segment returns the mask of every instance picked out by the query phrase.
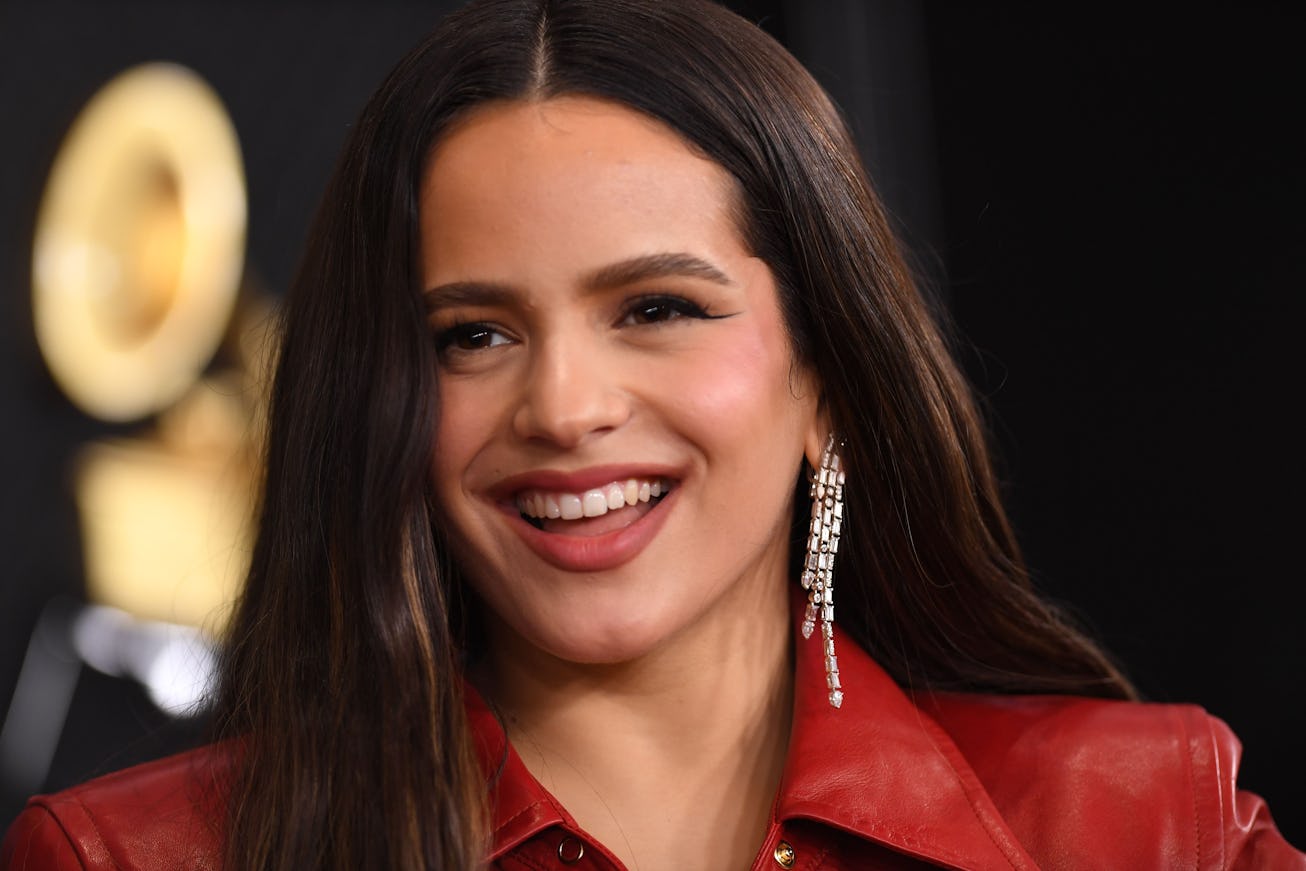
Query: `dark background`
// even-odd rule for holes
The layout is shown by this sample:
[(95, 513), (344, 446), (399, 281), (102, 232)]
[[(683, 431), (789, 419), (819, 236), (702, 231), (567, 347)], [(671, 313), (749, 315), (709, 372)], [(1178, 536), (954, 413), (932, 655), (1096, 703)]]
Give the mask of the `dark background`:
[[(1196, 702), (1229, 722), (1247, 744), (1242, 783), (1267, 797), (1285, 834), (1306, 845), (1301, 736), (1306, 735), (1306, 638), (1295, 592), (1306, 578), (1300, 563), (1303, 475), (1299, 377), (1306, 260), (1303, 14), (1287, 4), (1162, 13), (975, 2), (741, 0), (731, 3), (789, 45), (844, 106), (921, 270), (956, 322), (962, 360), (990, 407), (1012, 514), (1042, 587), (1077, 612), (1116, 654), (1150, 699)], [(194, 68), (222, 95), (241, 137), (251, 198), (246, 284), (273, 295), (286, 287), (311, 212), (350, 121), (389, 66), (454, 3), (52, 2), (9, 0), (0, 5), (0, 711), (6, 707), (38, 611), (52, 596), (80, 596), (83, 571), (66, 463), (85, 440), (135, 430), (91, 422), (61, 397), (40, 360), (31, 329), (29, 266), (34, 215), (54, 153), (79, 108), (108, 78), (139, 61), (174, 60)], [(133, 686), (84, 669), (48, 782), (48, 790), (185, 745), (202, 734), (203, 722), (169, 722)], [(0, 781), (0, 827), (21, 807), (17, 787)]]

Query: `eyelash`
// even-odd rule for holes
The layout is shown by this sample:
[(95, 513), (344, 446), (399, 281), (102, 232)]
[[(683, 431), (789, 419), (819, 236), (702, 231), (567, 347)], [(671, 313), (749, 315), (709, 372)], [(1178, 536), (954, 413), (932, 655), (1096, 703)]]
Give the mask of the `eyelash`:
[(639, 314), (658, 309), (669, 316), (649, 320), (635, 321), (631, 325), (643, 326), (659, 324), (680, 318), (715, 319), (722, 316), (712, 315), (707, 309), (688, 299), (679, 296), (660, 294), (637, 297), (628, 304), (622, 317), (621, 324), (630, 321)]
[[(711, 314), (709, 310), (686, 298), (672, 295), (656, 294), (636, 298), (628, 303), (618, 323), (627, 326), (656, 326), (684, 318), (706, 320), (719, 319), (727, 316)], [(457, 350), (470, 352), (488, 349), (502, 343), (490, 340), (489, 344), (470, 344), (479, 338), (503, 335), (502, 331), (491, 323), (483, 321), (456, 322), (436, 334), (435, 341), (437, 351), (443, 355), (457, 346)]]
[[(453, 349), (456, 344), (480, 336), (502, 335), (501, 331), (490, 323), (478, 321), (458, 322), (438, 332), (435, 338), (435, 344), (437, 352), (443, 355)], [(472, 351), (483, 350), (501, 343), (491, 341), (488, 345), (463, 345), (456, 349), (462, 351)]]

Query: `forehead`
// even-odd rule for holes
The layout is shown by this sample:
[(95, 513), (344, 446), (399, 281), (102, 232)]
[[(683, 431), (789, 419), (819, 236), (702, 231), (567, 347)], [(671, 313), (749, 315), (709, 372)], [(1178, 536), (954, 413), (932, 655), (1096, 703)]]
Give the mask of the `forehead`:
[(676, 132), (659, 121), (616, 103), (585, 97), (563, 97), (540, 101), (506, 101), (483, 105), (460, 120), (434, 145), (421, 190), (421, 227), (427, 259), (452, 257), (452, 250), (478, 239), (493, 238), (500, 249), (520, 243), (541, 252), (587, 245), (603, 247), (622, 241), (627, 247), (654, 250), (689, 250), (690, 243), (720, 244), (725, 236), (739, 245), (736, 184), (728, 172), (690, 147)]
[(614, 101), (575, 95), (544, 99), (496, 100), (476, 107), (456, 120), (434, 143), (427, 165), (427, 178), (437, 171), (444, 175), (466, 168), (481, 169), (497, 164), (500, 169), (510, 170), (528, 158), (551, 159), (582, 155), (596, 164), (609, 159), (634, 165), (638, 161), (663, 161), (688, 171), (692, 161), (700, 173), (717, 181), (727, 175), (716, 163), (695, 150), (680, 134), (658, 119)]

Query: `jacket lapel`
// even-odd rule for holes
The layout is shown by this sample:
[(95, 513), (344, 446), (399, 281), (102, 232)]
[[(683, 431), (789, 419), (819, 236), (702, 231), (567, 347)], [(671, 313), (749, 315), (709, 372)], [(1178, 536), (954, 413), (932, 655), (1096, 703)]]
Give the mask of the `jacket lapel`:
[(777, 819), (800, 818), (820, 822), (913, 856), (947, 867), (967, 869), (1033, 869), (1037, 866), (1023, 850), (954, 743), (855, 642), (835, 629), (844, 699), (841, 709), (832, 709), (827, 699), (822, 650), (818, 637), (802, 639), (795, 620), (795, 709), (789, 752), (776, 808)]

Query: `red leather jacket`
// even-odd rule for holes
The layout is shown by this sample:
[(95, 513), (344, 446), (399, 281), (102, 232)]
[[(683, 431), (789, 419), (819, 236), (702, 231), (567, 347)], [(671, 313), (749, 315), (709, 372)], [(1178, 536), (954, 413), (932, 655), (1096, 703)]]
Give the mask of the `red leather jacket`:
[[(1306, 858), (1281, 839), (1262, 800), (1234, 788), (1240, 745), (1225, 725), (1197, 708), (1049, 697), (942, 694), (912, 700), (866, 655), (845, 637), (839, 650), (845, 700), (839, 711), (828, 706), (818, 645), (797, 640), (795, 712), (789, 755), (770, 827), (752, 868), (839, 871), (938, 867), (960, 869), (1306, 869)], [(209, 747), (114, 774), (54, 795), (34, 798), (9, 831), (0, 855), (2, 869), (219, 869), (223, 801), (214, 786), (231, 760), (230, 750)], [(503, 768), (493, 788), (493, 867), (504, 869), (619, 869), (620, 863), (580, 829), (562, 806), (534, 780), (506, 743), (497, 719), (473, 691), (467, 707), (487, 769)]]

